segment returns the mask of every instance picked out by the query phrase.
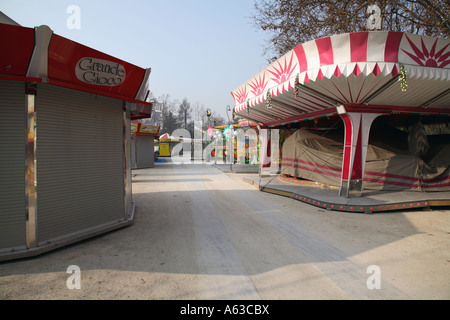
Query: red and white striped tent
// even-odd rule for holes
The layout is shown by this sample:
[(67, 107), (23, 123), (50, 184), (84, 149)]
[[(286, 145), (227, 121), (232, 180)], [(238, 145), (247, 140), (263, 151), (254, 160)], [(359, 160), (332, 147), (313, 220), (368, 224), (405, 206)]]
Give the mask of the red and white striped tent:
[(231, 92), (235, 102), (234, 113), (243, 118), (259, 123), (262, 128), (274, 128), (320, 117), (340, 115), (345, 125), (344, 149), (341, 182), (341, 194), (347, 194), (352, 180), (362, 180), (363, 176), (368, 138), (371, 124), (376, 117), (395, 113), (432, 114), (450, 115), (450, 40), (401, 32), (367, 31), (335, 35), (310, 41), (294, 48), (263, 70)]

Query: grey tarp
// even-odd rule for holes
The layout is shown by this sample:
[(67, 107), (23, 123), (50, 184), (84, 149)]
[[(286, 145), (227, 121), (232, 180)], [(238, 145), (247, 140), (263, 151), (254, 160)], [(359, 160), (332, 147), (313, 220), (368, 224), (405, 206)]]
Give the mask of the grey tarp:
[[(429, 191), (450, 191), (450, 144), (433, 144), (425, 157), (426, 161), (420, 157), (412, 154), (408, 149), (408, 134), (399, 130), (390, 130), (375, 128), (371, 131), (371, 137), (368, 144), (363, 188), (375, 190), (406, 190)], [(282, 174), (319, 182), (325, 184), (336, 186), (340, 185), (341, 172), (343, 153), (343, 132), (338, 130), (330, 131), (315, 131), (304, 129), (298, 129), (284, 141), (282, 148)]]

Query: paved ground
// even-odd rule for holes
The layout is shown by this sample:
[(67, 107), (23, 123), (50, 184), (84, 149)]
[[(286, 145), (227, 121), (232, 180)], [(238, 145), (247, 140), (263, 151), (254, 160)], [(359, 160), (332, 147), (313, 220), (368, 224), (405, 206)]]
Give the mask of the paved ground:
[[(240, 173), (224, 172), (210, 165), (174, 165), (161, 159), (152, 169), (133, 170), (133, 196), (136, 203), (135, 223), (131, 226), (36, 257), (0, 263), (0, 299), (232, 299), (450, 299), (450, 212), (442, 210), (424, 211), (407, 211), (373, 215), (325, 211), (291, 199), (259, 191), (242, 181)], [(69, 276), (66, 272), (69, 265), (78, 265), (81, 271), (81, 289), (67, 289), (66, 282)], [(379, 275), (380, 288), (368, 288), (377, 284), (375, 279)], [(376, 265), (380, 273), (370, 270), (372, 265)]]

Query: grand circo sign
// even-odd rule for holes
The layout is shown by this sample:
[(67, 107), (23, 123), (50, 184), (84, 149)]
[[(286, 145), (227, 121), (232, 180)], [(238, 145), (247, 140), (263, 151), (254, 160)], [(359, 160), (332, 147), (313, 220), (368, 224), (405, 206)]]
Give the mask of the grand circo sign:
[(105, 86), (116, 86), (122, 84), (124, 81), (126, 74), (125, 68), (121, 64), (101, 59), (94, 58), (88, 57), (84, 57), (77, 62), (75, 69), (75, 73), (78, 79), (83, 82), (90, 84)]

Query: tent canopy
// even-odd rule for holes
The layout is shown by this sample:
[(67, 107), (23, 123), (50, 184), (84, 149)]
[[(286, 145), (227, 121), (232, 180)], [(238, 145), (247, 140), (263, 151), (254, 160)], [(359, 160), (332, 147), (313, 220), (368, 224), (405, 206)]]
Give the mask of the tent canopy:
[[(231, 92), (235, 102), (234, 113), (242, 118), (257, 122), (269, 128), (296, 122), (306, 118), (337, 114), (336, 106), (342, 105), (360, 110), (384, 110), (389, 112), (450, 113), (450, 40), (400, 32), (368, 31), (362, 32), (340, 34), (310, 41), (295, 47), (252, 78)], [(407, 90), (402, 92), (402, 86)]]

